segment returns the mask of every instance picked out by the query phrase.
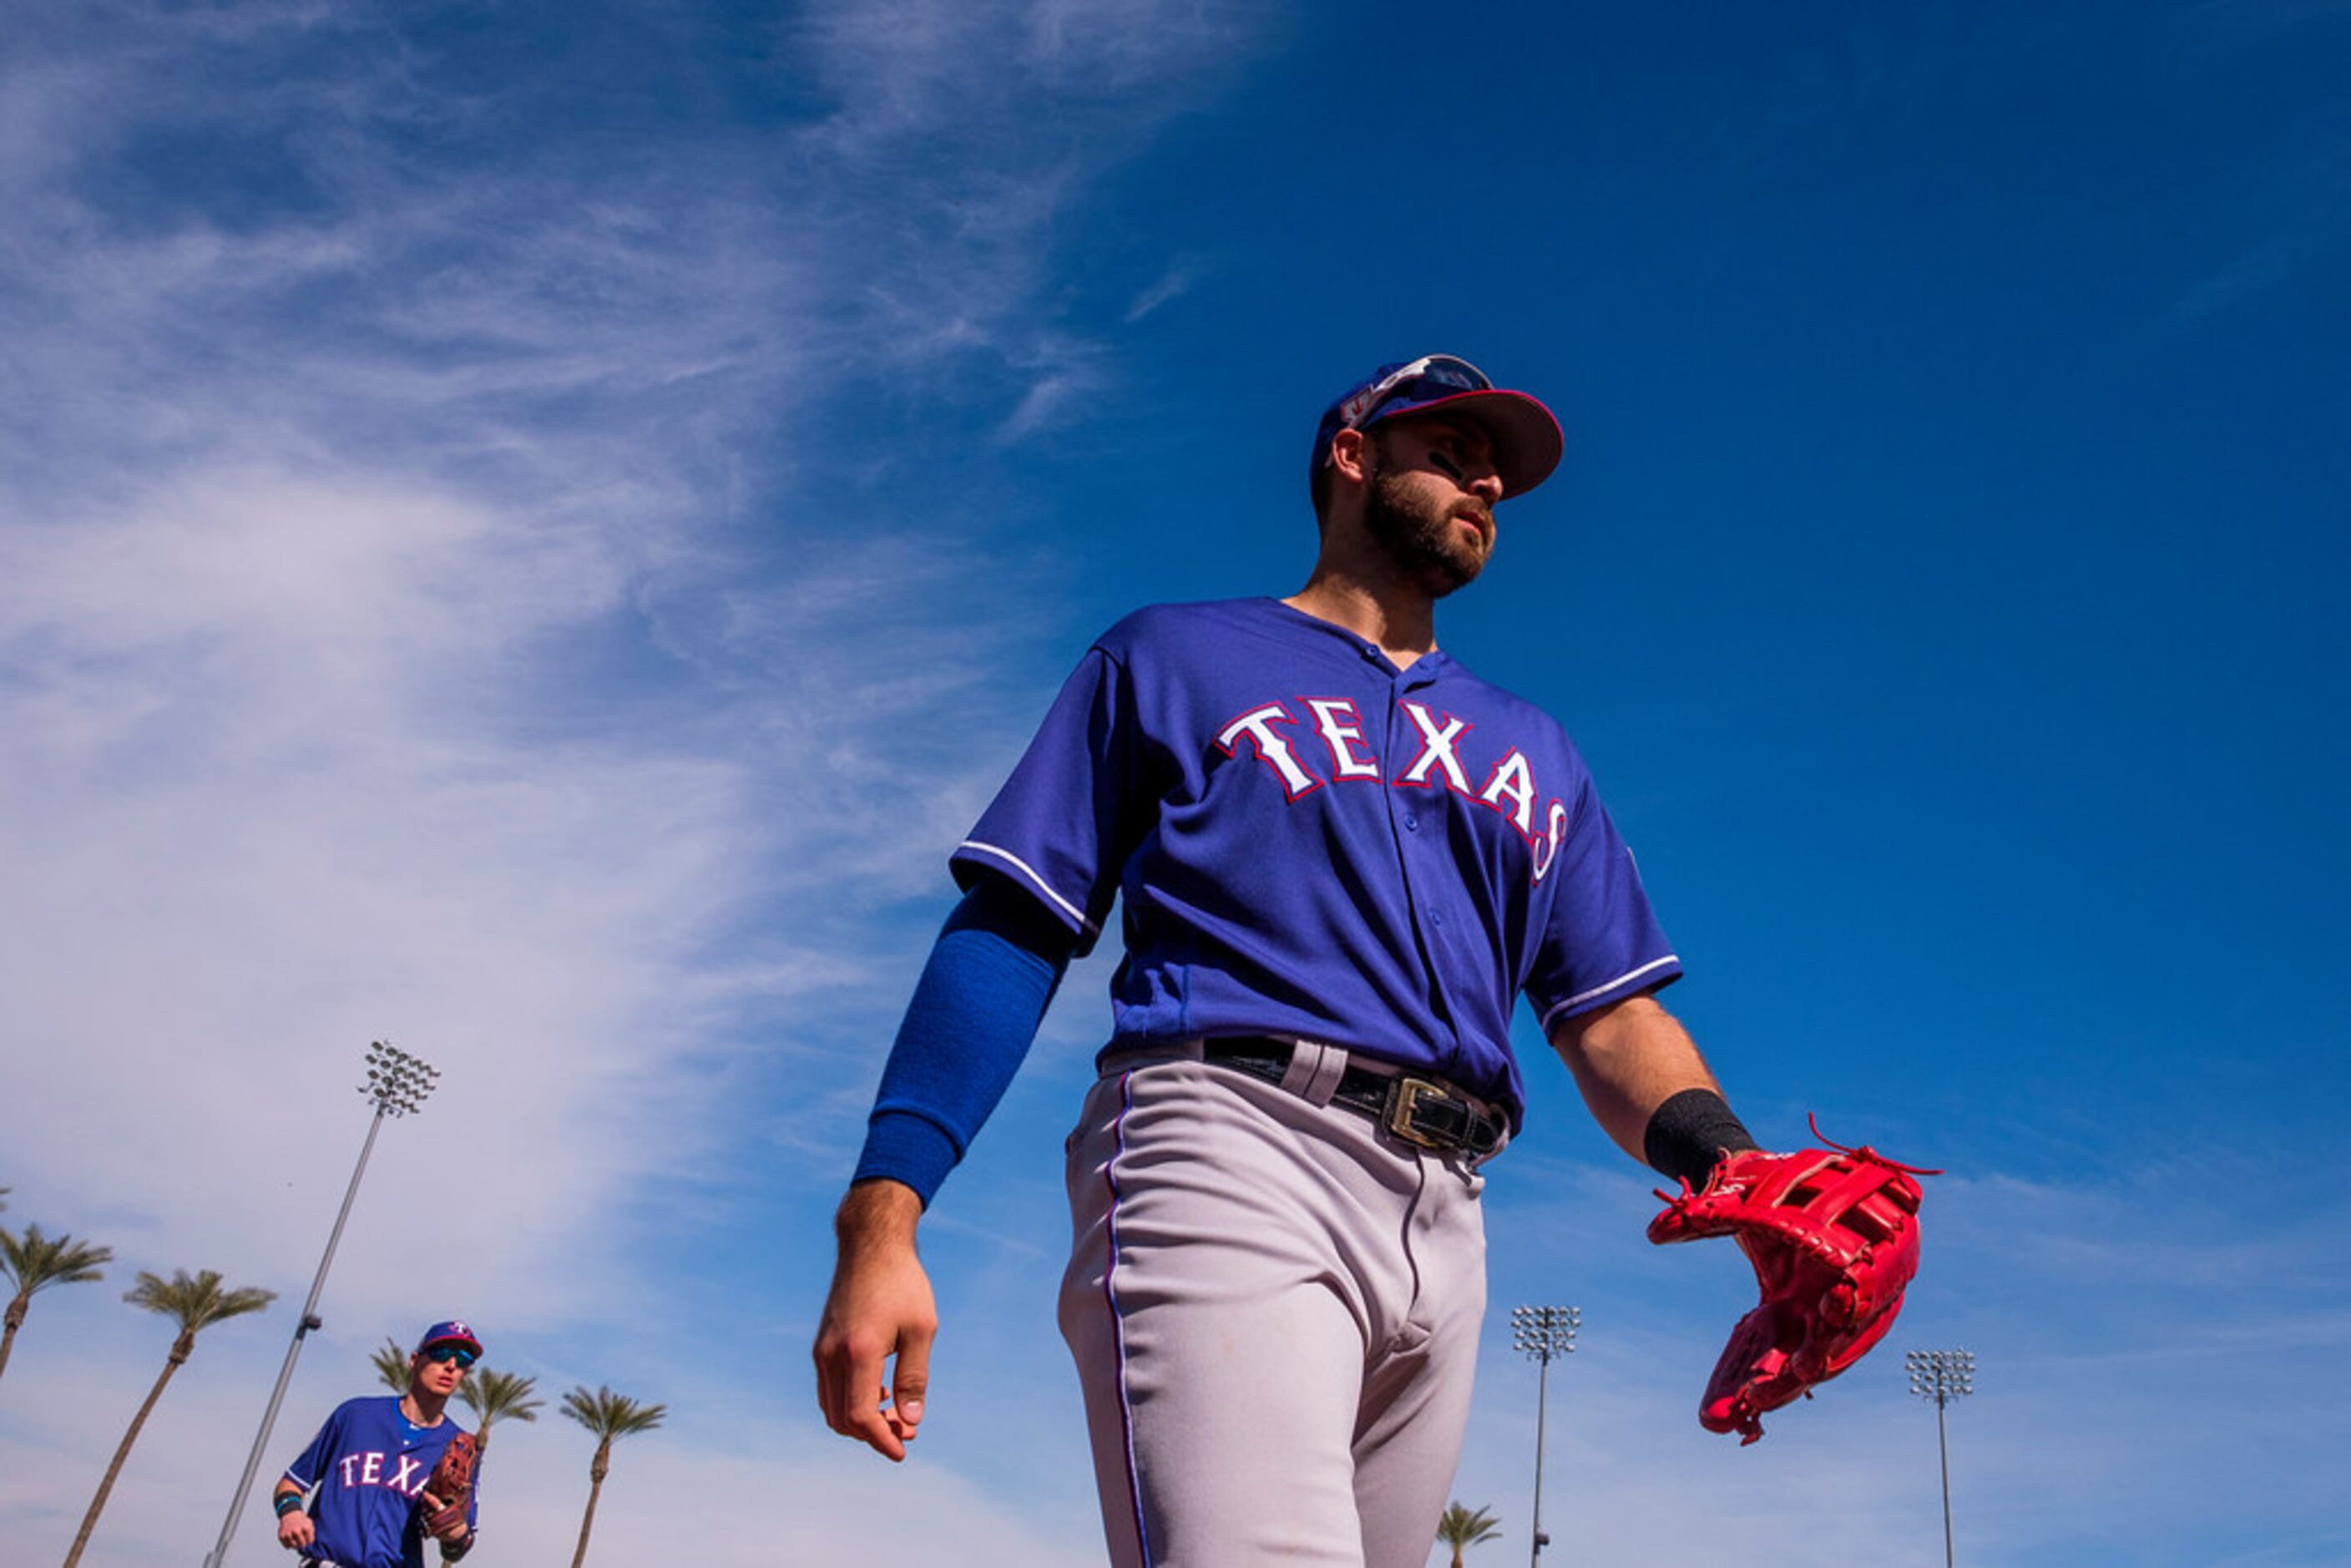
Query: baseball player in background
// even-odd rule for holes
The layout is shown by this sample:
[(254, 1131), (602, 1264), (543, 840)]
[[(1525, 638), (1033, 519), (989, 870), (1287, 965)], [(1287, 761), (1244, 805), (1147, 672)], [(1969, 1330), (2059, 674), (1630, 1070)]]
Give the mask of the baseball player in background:
[(1324, 413), (1309, 470), (1321, 549), (1310, 579), (1290, 597), (1144, 608), (1089, 649), (1007, 783), (950, 862), (962, 895), (925, 966), (883, 1073), (862, 1155), (837, 1218), (839, 1260), (813, 1351), (827, 1423), (898, 1460), (925, 1421), (936, 1309), (915, 1249), (917, 1220), (1019, 1067), (1061, 977), (1121, 903), (1125, 955), (1112, 981), (1113, 1030), (1067, 1152), (1074, 1239), (1059, 1313), (1083, 1388), (1110, 1556), (1122, 1568), (1234, 1568), (1270, 1562), (1395, 1568), (1424, 1563), (1457, 1469), (1485, 1299), (1480, 1170), (1520, 1124), (1524, 1093), (1509, 1024), (1522, 992), (1604, 1132), (1631, 1155), (1701, 1187), (1726, 1152), (1755, 1148), (1687, 1035), (1655, 998), (1681, 970), (1584, 764), (1557, 722), (1451, 659), (1436, 637), (1437, 603), (1479, 577), (1496, 546), (1496, 505), (1540, 485), (1561, 458), (1562, 430), (1544, 405), (1447, 355), (1384, 366)]
[(409, 1360), (410, 1384), (404, 1395), (354, 1398), (340, 1405), (277, 1484), (273, 1499), (279, 1542), (307, 1562), (336, 1568), (423, 1568), (425, 1539), (437, 1539), (444, 1562), (462, 1558), (475, 1543), (479, 1502), (470, 1457), (464, 1467), (465, 1496), (444, 1498), (433, 1490), (452, 1472), (444, 1457), (455, 1446), (470, 1455), (470, 1435), (446, 1414), (446, 1406), (482, 1354), (482, 1344), (465, 1322), (449, 1320), (428, 1328)]

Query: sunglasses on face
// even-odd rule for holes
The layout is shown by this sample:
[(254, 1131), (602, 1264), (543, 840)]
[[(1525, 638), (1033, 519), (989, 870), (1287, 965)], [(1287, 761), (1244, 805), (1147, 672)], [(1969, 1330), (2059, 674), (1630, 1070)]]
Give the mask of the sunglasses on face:
[(426, 1360), (435, 1363), (455, 1362), (461, 1370), (468, 1369), (475, 1364), (477, 1357), (475, 1352), (458, 1345), (442, 1344), (428, 1349), (424, 1354)]

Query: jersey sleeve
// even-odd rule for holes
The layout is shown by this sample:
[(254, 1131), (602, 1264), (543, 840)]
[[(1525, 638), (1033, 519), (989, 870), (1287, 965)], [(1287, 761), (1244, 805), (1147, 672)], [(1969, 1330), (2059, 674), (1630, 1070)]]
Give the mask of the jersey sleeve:
[(1683, 970), (1653, 912), (1633, 857), (1585, 775), (1548, 880), (1552, 883), (1547, 919), (1525, 988), (1542, 1028), (1658, 988), (1679, 977)]
[(319, 1430), (310, 1442), (286, 1469), (282, 1479), (293, 1482), (308, 1493), (319, 1485), (328, 1466), (331, 1464), (338, 1446), (337, 1437), (347, 1406), (339, 1406)]
[(1068, 679), (1024, 756), (950, 861), (957, 884), (967, 892), (987, 873), (1002, 874), (1034, 897), (1076, 935), (1075, 956), (1091, 952), (1109, 915), (1132, 837), (1131, 805), (1134, 750), (1133, 702), (1123, 666), (1098, 643)]

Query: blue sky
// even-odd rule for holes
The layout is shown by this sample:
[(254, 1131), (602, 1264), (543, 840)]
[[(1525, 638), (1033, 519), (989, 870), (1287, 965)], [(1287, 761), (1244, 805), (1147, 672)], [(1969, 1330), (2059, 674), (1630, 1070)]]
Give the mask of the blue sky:
[[(2320, 1172), (2346, 1090), (2344, 497), (2351, 492), (2351, 131), (2342, 0), (1996, 5), (1322, 7), (1150, 0), (437, 7), (264, 1), (19, 7), (0, 60), (0, 892), (5, 1217), (112, 1242), (116, 1278), (39, 1297), (0, 1392), (0, 1534), (59, 1553), (167, 1339), (115, 1299), (133, 1269), (214, 1268), (290, 1300), (208, 1335), (149, 1426), (87, 1562), (183, 1562), (213, 1534), (365, 1125), (350, 1084), (366, 1041), (385, 1034), (445, 1070), (426, 1113), (386, 1132), (274, 1447), (281, 1463), (384, 1335), (464, 1312), (511, 1368), (670, 1402), (671, 1424), (622, 1448), (596, 1526), (599, 1558), (1078, 1564), (1100, 1560), (1075, 1391), (1050, 1307), (1066, 1232), (1056, 1156), (1104, 1023), (1108, 953), (1076, 969), (1023, 1076), (925, 1230), (947, 1324), (920, 1455), (893, 1471), (821, 1430), (804, 1362), (830, 1262), (827, 1224), (896, 1014), (949, 895), (943, 862), (1089, 637), (1138, 602), (1293, 590), (1311, 559), (1301, 468), (1321, 406), (1377, 361), (1445, 349), (1549, 400), (1572, 436), (1560, 476), (1504, 511), (1498, 562), (1441, 624), (1455, 653), (1560, 715), (1590, 758), (1690, 973), (1669, 996), (1767, 1143), (1825, 1130), (1931, 1165), (1925, 1270), (1889, 1347), (1744, 1451), (1696, 1427), (1696, 1393), (1751, 1287), (1730, 1250), (1647, 1249), (1648, 1180), (1604, 1145), (1522, 1018), (1535, 1119), (1488, 1189), (1495, 1320), (1457, 1495), (1503, 1515), (1494, 1563), (1524, 1551), (1535, 1383), (1498, 1325), (1516, 1301), (1580, 1304), (1583, 1346), (1554, 1379), (1546, 1521), (1561, 1552), (1611, 1563), (1940, 1560), (1932, 1415), (1904, 1391), (1899, 1350), (1967, 1344), (1980, 1392), (1950, 1413), (1959, 1549), (1996, 1563), (2337, 1563), (2350, 1207)], [(577, 1529), (589, 1445), (551, 1417), (499, 1437), (484, 1563), (549, 1561)], [(277, 1561), (256, 1510), (231, 1561)]]

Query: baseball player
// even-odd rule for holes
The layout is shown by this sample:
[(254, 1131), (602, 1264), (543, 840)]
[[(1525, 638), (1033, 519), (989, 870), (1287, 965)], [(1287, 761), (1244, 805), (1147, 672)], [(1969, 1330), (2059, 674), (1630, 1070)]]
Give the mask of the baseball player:
[(918, 1218), (1016, 1071), (1063, 971), (1122, 904), (1124, 956), (1111, 982), (1113, 1030), (1067, 1151), (1073, 1239), (1059, 1313), (1082, 1383), (1110, 1556), (1120, 1568), (1232, 1568), (1271, 1562), (1395, 1568), (1424, 1563), (1456, 1472), (1485, 1300), (1480, 1170), (1520, 1125), (1524, 1092), (1509, 1023), (1523, 993), (1603, 1129), (1633, 1156), (1702, 1186), (1726, 1152), (1755, 1148), (1688, 1037), (1654, 995), (1682, 972), (1583, 760), (1554, 720), (1450, 658), (1436, 637), (1437, 603), (1479, 575), (1496, 547), (1496, 505), (1540, 485), (1561, 458), (1562, 432), (1544, 405), (1447, 355), (1385, 365), (1327, 409), (1309, 469), (1320, 552), (1305, 586), (1289, 598), (1152, 607), (1123, 619), (1092, 644), (1001, 791), (950, 860), (963, 899), (943, 926), (884, 1070), (862, 1155), (836, 1220), (840, 1258), (814, 1349), (820, 1404), (831, 1427), (899, 1460), (925, 1421), (936, 1311), (914, 1244)]
[(423, 1568), (425, 1539), (437, 1539), (444, 1562), (462, 1558), (475, 1543), (478, 1510), (478, 1486), (465, 1484), (460, 1499), (437, 1494), (453, 1469), (444, 1457), (455, 1446), (470, 1451), (470, 1435), (445, 1413), (447, 1404), (482, 1353), (481, 1343), (465, 1322), (448, 1320), (427, 1329), (410, 1357), (410, 1385), (403, 1395), (354, 1398), (340, 1405), (277, 1484), (273, 1498), (279, 1543), (323, 1568)]

